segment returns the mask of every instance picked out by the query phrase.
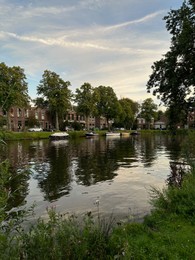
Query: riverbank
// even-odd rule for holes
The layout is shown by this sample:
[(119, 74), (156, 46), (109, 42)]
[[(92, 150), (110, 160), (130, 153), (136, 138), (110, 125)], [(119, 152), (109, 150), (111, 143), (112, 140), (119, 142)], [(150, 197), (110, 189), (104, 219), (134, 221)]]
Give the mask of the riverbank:
[(195, 249), (194, 245), (195, 241), (195, 227), (194, 223), (195, 217), (195, 192), (194, 188), (195, 182), (195, 172), (188, 176), (183, 183), (181, 189), (172, 188), (158, 194), (158, 198), (153, 201), (155, 208), (151, 215), (145, 218), (143, 223), (120, 223), (113, 225), (112, 217), (107, 223), (99, 216), (98, 220), (94, 221), (93, 217), (88, 213), (82, 223), (74, 216), (67, 217), (56, 214), (54, 208), (48, 211), (50, 219), (47, 223), (40, 220), (27, 232), (20, 230), (13, 237), (13, 233), (0, 233), (0, 239), (1, 243), (0, 252), (2, 259), (98, 259), (194, 259), (195, 255)]
[[(0, 131), (0, 139), (4, 140), (5, 141), (26, 140), (43, 139), (48, 139), (52, 132), (44, 132), (46, 131), (40, 132), (22, 132), (4, 131)], [(173, 133), (167, 130), (141, 130), (138, 132), (142, 135), (151, 134), (173, 134)], [(70, 137), (70, 138), (74, 138), (85, 137), (85, 135), (86, 131), (69, 131), (68, 133)], [(178, 130), (175, 134), (182, 135), (180, 134), (185, 135), (191, 130)], [(102, 131), (97, 131), (97, 132), (100, 136), (104, 136), (107, 131), (105, 130), (100, 130)], [(134, 131), (130, 130), (127, 130), (129, 131), (118, 131), (122, 134), (124, 132), (129, 134)]]
[[(82, 220), (74, 216), (70, 216), (57, 214), (54, 208), (48, 210), (49, 221), (45, 222), (41, 219), (28, 230), (24, 231), (20, 226), (21, 215), (16, 215), (14, 221), (8, 221), (9, 225), (4, 226), (4, 218), (2, 209), (6, 208), (1, 202), (6, 199), (6, 189), (2, 189), (0, 195), (1, 211), (0, 248), (0, 253), (1, 259), (95, 259), (195, 259), (195, 224), (195, 169), (190, 173), (185, 175), (181, 185), (177, 186), (169, 186), (164, 191), (153, 190), (151, 194), (151, 202), (153, 206), (153, 210), (149, 216), (145, 217), (142, 223), (133, 222), (129, 223), (116, 223), (111, 215), (109, 221), (105, 221), (99, 213), (99, 205), (97, 200), (97, 218), (95, 219), (89, 211)], [(8, 179), (3, 179), (1, 173), (1, 186), (5, 185), (10, 177), (8, 173)], [(6, 170), (1, 169), (0, 173), (5, 172), (4, 177), (6, 176)]]

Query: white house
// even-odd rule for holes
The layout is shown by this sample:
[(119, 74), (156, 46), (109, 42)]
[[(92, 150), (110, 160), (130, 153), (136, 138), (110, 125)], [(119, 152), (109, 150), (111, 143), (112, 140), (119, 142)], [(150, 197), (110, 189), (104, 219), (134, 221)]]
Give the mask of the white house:
[(161, 121), (157, 121), (155, 122), (154, 123), (154, 129), (166, 129), (166, 125), (165, 122)]

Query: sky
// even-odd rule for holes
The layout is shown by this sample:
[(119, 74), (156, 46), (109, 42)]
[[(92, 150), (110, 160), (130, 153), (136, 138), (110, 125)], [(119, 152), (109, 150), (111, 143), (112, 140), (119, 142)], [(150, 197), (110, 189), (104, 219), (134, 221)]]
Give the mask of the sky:
[(162, 18), (172, 9), (178, 9), (182, 4), (183, 0), (61, 0), (0, 0), (0, 62), (4, 62), (8, 66), (18, 66), (22, 67), (27, 78), (29, 95), (33, 99), (37, 97), (37, 87), (42, 77), (44, 70), (49, 70), (55, 72), (65, 81), (70, 81), (71, 85), (70, 88), (74, 94), (77, 87), (78, 89), (86, 82), (90, 83), (93, 87), (97, 87), (101, 85), (112, 87), (118, 98), (129, 98), (140, 103), (147, 98), (151, 97), (157, 102), (153, 96), (147, 93), (146, 86), (149, 76), (152, 72), (151, 66), (156, 61), (162, 58), (165, 53), (169, 50), (170, 44), (170, 35), (167, 31), (165, 22)]

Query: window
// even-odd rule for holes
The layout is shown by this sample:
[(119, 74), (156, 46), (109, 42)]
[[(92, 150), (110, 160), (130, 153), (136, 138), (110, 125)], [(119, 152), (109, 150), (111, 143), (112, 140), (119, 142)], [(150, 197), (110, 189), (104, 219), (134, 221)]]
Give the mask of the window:
[(25, 117), (27, 117), (28, 119), (29, 115), (29, 110), (27, 108), (25, 111)]
[(17, 108), (17, 117), (21, 117), (22, 113), (21, 109), (19, 108)]
[(45, 115), (44, 112), (42, 112), (41, 117), (42, 121), (43, 120), (45, 119)]

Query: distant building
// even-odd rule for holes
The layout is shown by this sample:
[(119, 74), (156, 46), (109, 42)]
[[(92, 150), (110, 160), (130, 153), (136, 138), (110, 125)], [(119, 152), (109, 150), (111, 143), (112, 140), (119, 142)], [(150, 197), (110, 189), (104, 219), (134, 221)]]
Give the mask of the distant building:
[[(86, 128), (86, 117), (83, 115), (77, 114), (77, 112), (72, 109), (73, 110), (68, 110), (66, 115), (65, 117), (65, 121), (66, 121), (71, 124), (71, 123), (76, 122), (80, 123), (83, 127), (84, 128)], [(107, 127), (107, 123), (105, 118), (103, 117), (99, 117), (89, 116), (89, 128), (92, 129), (96, 128), (101, 129), (105, 129)]]
[[(44, 129), (48, 129), (52, 128), (51, 121), (51, 119), (48, 111), (45, 109), (38, 108), (32, 107), (28, 106), (30, 107), (24, 109), (15, 107), (12, 107), (9, 112), (11, 126), (11, 130), (14, 131), (23, 131), (27, 129), (28, 129), (29, 121), (30, 120), (33, 118), (34, 118), (34, 122), (38, 122), (32, 127), (38, 127), (38, 126)], [(5, 116), (7, 115), (0, 109), (0, 115)]]
[[(28, 108), (22, 108), (12, 107), (9, 112), (10, 117), (11, 129), (13, 131), (23, 131), (28, 130), (30, 121), (31, 121), (31, 127), (40, 127), (45, 130), (50, 130), (55, 128), (51, 114), (50, 114), (48, 109), (45, 109), (34, 107), (29, 106)], [(68, 110), (65, 116), (64, 121), (67, 121), (71, 126), (71, 123), (76, 122), (80, 123), (83, 127), (84, 128), (86, 128), (86, 120), (85, 116), (77, 114), (74, 110)], [(89, 119), (89, 128), (92, 129), (96, 128), (101, 129), (103, 129), (107, 127), (107, 123), (105, 118), (103, 117), (96, 117), (90, 116)], [(6, 117), (6, 113), (4, 113), (0, 108), (0, 116), (2, 116)], [(35, 123), (36, 124), (32, 125), (32, 122), (33, 118)]]
[(154, 124), (154, 129), (166, 129), (166, 123), (163, 121), (155, 121)]
[(154, 118), (152, 118), (150, 124), (148, 124), (144, 118), (139, 118), (138, 116), (137, 121), (137, 128), (140, 129), (147, 129), (154, 128)]

